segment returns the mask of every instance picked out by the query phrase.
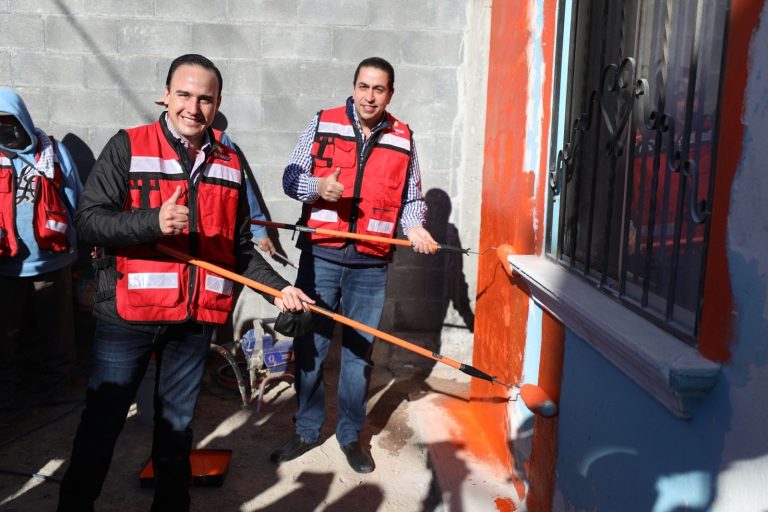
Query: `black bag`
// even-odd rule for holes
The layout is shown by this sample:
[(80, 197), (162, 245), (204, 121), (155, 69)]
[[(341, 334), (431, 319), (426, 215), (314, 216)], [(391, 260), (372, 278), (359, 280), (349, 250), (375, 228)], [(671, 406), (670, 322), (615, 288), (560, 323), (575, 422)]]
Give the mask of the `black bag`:
[(287, 311), (279, 313), (274, 325), (274, 330), (284, 336), (294, 338), (311, 332), (313, 328), (312, 313), (308, 311), (297, 312)]

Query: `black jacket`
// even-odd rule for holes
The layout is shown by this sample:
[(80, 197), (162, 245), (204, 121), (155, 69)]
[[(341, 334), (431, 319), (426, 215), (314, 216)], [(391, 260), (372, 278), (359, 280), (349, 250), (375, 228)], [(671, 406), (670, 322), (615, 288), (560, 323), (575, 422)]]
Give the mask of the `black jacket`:
[[(125, 321), (118, 316), (115, 299), (115, 289), (117, 277), (114, 254), (115, 248), (147, 243), (161, 240), (164, 236), (161, 231), (159, 221), (159, 208), (126, 212), (122, 209), (128, 193), (128, 179), (131, 157), (130, 138), (125, 131), (121, 130), (110, 139), (98, 158), (86, 182), (75, 217), (79, 241), (103, 249), (102, 254), (93, 260), (97, 278), (97, 288), (93, 311), (94, 316), (104, 321), (147, 332), (155, 332), (158, 324), (144, 324)], [(250, 226), (250, 215), (247, 200), (245, 184), (243, 179), (238, 202), (239, 236), (235, 236), (236, 272), (261, 283), (279, 290), (291, 284), (274, 271), (252, 244)], [(184, 146), (171, 135), (166, 126), (164, 113), (159, 120), (167, 139), (178, 155), (180, 163), (188, 179), (191, 168)], [(214, 140), (214, 134), (209, 130), (210, 141)], [(274, 299), (270, 296), (263, 294), (271, 303)]]

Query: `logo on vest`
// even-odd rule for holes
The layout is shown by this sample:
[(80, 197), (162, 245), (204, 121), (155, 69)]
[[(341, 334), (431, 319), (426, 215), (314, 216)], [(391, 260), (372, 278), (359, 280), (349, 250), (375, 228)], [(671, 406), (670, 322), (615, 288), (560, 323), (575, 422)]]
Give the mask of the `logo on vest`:
[(231, 156), (227, 155), (221, 151), (221, 147), (217, 144), (214, 148), (212, 152), (212, 156), (217, 159), (228, 162), (232, 160)]

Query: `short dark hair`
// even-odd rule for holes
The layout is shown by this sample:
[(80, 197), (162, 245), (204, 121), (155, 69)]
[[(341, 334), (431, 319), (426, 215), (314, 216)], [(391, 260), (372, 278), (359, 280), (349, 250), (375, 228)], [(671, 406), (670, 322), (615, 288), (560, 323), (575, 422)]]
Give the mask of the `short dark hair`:
[(388, 75), (388, 86), (390, 89), (394, 89), (395, 75), (393, 66), (389, 62), (382, 58), (378, 57), (370, 57), (361, 61), (357, 67), (353, 80), (353, 86), (356, 86), (357, 79), (361, 68), (366, 67), (371, 67), (379, 69), (386, 72)]
[(184, 65), (195, 65), (200, 66), (213, 72), (217, 78), (218, 82), (218, 93), (220, 97), (223, 86), (223, 81), (222, 76), (219, 70), (211, 60), (199, 54), (186, 54), (176, 58), (171, 64), (166, 79), (166, 88), (170, 89), (170, 85), (173, 75), (178, 67)]

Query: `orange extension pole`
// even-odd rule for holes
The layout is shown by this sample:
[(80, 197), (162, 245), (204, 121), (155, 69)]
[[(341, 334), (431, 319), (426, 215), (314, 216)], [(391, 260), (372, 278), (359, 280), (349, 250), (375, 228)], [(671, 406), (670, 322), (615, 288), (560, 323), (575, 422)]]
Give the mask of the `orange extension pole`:
[[(376, 242), (410, 247), (414, 246), (412, 242), (407, 240), (364, 234), (333, 230), (324, 228), (315, 228), (303, 225), (290, 224), (256, 219), (251, 219), (252, 224), (281, 229), (285, 229), (302, 232), (313, 233), (337, 237)], [(477, 252), (458, 247), (440, 244), (435, 244), (437, 251), (457, 252), (467, 254), (473, 253), (478, 254)]]
[[(373, 335), (400, 347), (428, 358), (448, 365), (468, 375), (502, 385), (509, 389), (517, 386), (505, 383), (469, 365), (461, 363), (379, 330), (318, 306), (307, 304), (308, 308), (313, 312), (329, 317), (338, 322)], [(155, 247), (158, 251), (188, 263), (210, 271), (229, 279), (278, 298), (282, 298), (282, 292), (211, 263), (197, 259), (185, 253), (158, 243)]]

